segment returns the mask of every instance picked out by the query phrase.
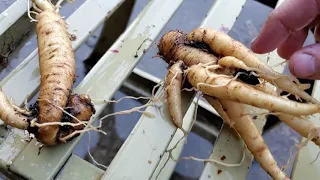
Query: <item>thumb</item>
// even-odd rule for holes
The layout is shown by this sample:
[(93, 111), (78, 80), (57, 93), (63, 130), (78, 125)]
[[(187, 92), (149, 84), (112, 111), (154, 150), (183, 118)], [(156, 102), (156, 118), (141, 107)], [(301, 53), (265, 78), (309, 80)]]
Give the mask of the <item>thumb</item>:
[(290, 57), (289, 62), (289, 69), (292, 75), (296, 76), (298, 78), (308, 79), (319, 80), (320, 78), (320, 44), (314, 44), (305, 47), (300, 50), (296, 52)]

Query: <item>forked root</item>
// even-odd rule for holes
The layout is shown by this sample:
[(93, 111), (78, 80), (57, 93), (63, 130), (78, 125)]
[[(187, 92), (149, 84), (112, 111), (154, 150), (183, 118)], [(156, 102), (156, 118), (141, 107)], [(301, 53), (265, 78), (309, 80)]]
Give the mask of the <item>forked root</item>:
[(288, 179), (285, 174), (278, 166), (272, 155), (270, 151), (256, 127), (251, 117), (247, 116), (240, 116), (246, 111), (244, 105), (239, 103), (227, 100), (223, 100), (219, 99), (219, 101), (225, 112), (229, 118), (234, 123), (233, 127), (241, 137), (249, 150), (254, 155), (255, 159), (259, 162), (261, 166), (273, 179), (277, 180), (281, 180)]
[(292, 77), (284, 76), (277, 72), (257, 58), (252, 51), (248, 49), (245, 45), (233, 39), (228, 35), (224, 33), (217, 30), (206, 28), (198, 28), (193, 30), (187, 34), (187, 40), (194, 43), (199, 42), (205, 43), (210, 47), (212, 51), (224, 57), (227, 56), (231, 56), (236, 58), (240, 60), (248, 67), (256, 69), (263, 73), (265, 78), (277, 78), (269, 83), (275, 84), (278, 87), (287, 92), (298, 96), (305, 100), (316, 104), (320, 104), (320, 102), (301, 89), (305, 89), (305, 85), (301, 87), (300, 83), (297, 83), (297, 78), (293, 79)]
[[(290, 93), (294, 93), (293, 96), (294, 94), (298, 100), (301, 96), (306, 96), (304, 90), (308, 89), (312, 86), (309, 84), (301, 84), (297, 78), (291, 75), (286, 75), (278, 74), (274, 76), (269, 75), (258, 69), (249, 67), (242, 61), (235, 57), (231, 56), (225, 56), (218, 61), (218, 64), (222, 66), (227, 68), (231, 68), (242, 69), (250, 72), (250, 74), (255, 75), (253, 76), (259, 77), (265, 80), (271, 84), (277, 87), (281, 91), (286, 91)], [(288, 79), (289, 79), (297, 85), (295, 86), (288, 86), (292, 84), (282, 84)], [(311, 102), (316, 103), (318, 101), (314, 101), (312, 97)]]
[[(232, 128), (236, 133), (237, 131), (234, 127), (234, 122), (230, 120), (230, 119), (223, 108), (218, 99), (216, 99), (207, 95), (204, 95), (204, 97), (207, 101), (217, 112), (221, 118), (224, 122), (224, 123), (228, 124), (230, 128)], [(236, 134), (239, 135), (239, 133)]]
[[(248, 116), (249, 112), (246, 111), (245, 105), (250, 105), (259, 108), (269, 110), (261, 115), (273, 114), (277, 115), (280, 119), (305, 137), (319, 145), (319, 128), (314, 125), (309, 121), (305, 120), (301, 120), (303, 116), (309, 116), (320, 112), (320, 102), (305, 92), (304, 90), (311, 88), (309, 84), (301, 84), (297, 78), (289, 75), (283, 75), (275, 71), (269, 66), (261, 61), (247, 48), (241, 43), (236, 41), (226, 34), (212, 29), (204, 28), (198, 28), (187, 34), (177, 30), (166, 33), (161, 39), (158, 46), (160, 57), (170, 65), (182, 63), (186, 65), (189, 69), (183, 70), (180, 74), (169, 69), (168, 75), (171, 77), (170, 86), (182, 73), (192, 88), (187, 91), (199, 91), (205, 94), (205, 98), (216, 110), (225, 123), (231, 127), (244, 142), (255, 158), (269, 175), (277, 180), (285, 180), (290, 179), (280, 169), (277, 164), (260, 134), (254, 124), (252, 117)], [(284, 96), (280, 96), (280, 92), (286, 92), (313, 104), (301, 103), (290, 100)], [(277, 92), (269, 93), (259, 88), (267, 83), (267, 82), (277, 87)], [(186, 157), (180, 159), (188, 159), (208, 162), (216, 160), (194, 158), (196, 157)], [(173, 89), (175, 94), (180, 93), (181, 85), (180, 84)], [(178, 112), (181, 110), (180, 106), (170, 111)], [(173, 158), (171, 154), (172, 148), (168, 157)]]
[(301, 103), (289, 100), (282, 97), (274, 96), (258, 90), (254, 88), (254, 87), (238, 81), (223, 77), (218, 77), (216, 78), (214, 73), (207, 74), (204, 67), (199, 66), (191, 67), (189, 73), (187, 74), (187, 78), (190, 84), (195, 87), (205, 94), (219, 99), (223, 99), (251, 105), (258, 108), (266, 109), (272, 112), (280, 112), (297, 116), (305, 116), (315, 114), (320, 112), (320, 104), (311, 104)]
[(186, 137), (187, 132), (184, 130), (183, 125), (183, 118), (181, 110), (182, 109), (181, 100), (181, 89), (183, 85), (184, 69), (184, 64), (182, 60), (178, 61), (169, 68), (169, 71), (166, 77), (165, 84), (165, 91), (167, 95), (166, 100), (167, 98), (168, 108), (169, 113), (172, 121), (175, 125), (175, 126), (181, 130), (182, 130)]
[[(316, 145), (320, 147), (320, 134), (315, 134), (312, 132), (320, 132), (320, 127), (317, 126), (308, 119), (304, 118), (300, 116), (294, 116), (292, 115), (279, 112), (274, 114), (279, 118), (280, 122), (281, 121), (288, 125), (290, 127), (298, 133), (303, 137), (307, 138), (310, 137), (310, 133), (313, 133), (315, 136), (310, 139), (316, 144)], [(260, 85), (262, 86), (257, 86), (255, 87), (256, 89), (275, 96), (281, 96), (274, 91), (272, 89), (265, 85)]]

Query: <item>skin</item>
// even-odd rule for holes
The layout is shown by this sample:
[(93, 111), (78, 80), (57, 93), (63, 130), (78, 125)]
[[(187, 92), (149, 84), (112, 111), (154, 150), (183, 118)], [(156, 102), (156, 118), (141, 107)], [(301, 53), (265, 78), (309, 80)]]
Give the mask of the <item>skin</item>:
[(306, 39), (309, 27), (315, 27), (315, 32), (314, 36), (316, 41), (320, 41), (319, 23), (320, 21), (320, 0), (291, 0), (289, 1), (285, 1), (277, 8), (270, 13), (257, 38), (252, 42), (251, 47), (252, 51), (256, 53), (267, 53), (277, 49), (278, 54), (283, 58), (289, 60), (289, 69), (292, 74), (298, 78), (311, 79), (320, 79), (320, 44), (314, 44), (303, 47), (303, 44)]

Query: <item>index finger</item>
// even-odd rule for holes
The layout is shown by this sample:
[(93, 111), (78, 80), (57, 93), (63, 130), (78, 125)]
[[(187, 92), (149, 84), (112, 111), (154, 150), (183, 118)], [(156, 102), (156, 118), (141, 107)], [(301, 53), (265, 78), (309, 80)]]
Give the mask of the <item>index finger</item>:
[(254, 41), (251, 45), (252, 50), (257, 53), (266, 53), (271, 51), (277, 48), (281, 43), (285, 41), (292, 31), (298, 31), (305, 27), (310, 23), (316, 18), (320, 11), (320, 0), (286, 0), (277, 8), (271, 12), (262, 28), (260, 33), (258, 37)]

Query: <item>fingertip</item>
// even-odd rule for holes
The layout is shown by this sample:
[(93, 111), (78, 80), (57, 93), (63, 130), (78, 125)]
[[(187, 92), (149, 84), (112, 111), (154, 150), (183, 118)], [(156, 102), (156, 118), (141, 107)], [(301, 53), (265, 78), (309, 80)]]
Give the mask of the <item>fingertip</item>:
[(260, 47), (256, 45), (255, 41), (257, 38), (258, 37), (254, 38), (250, 45), (251, 50), (255, 53), (262, 54), (261, 51), (262, 50), (258, 48)]
[(290, 71), (292, 75), (299, 78), (317, 80), (315, 79), (320, 79), (320, 54), (318, 51), (320, 50), (320, 46), (318, 45), (311, 45), (301, 50), (296, 52), (290, 57), (288, 66)]
[(265, 43), (269, 43), (262, 40), (261, 41), (259, 36), (255, 38), (254, 38), (250, 45), (251, 50), (255, 53), (260, 54), (268, 53), (269, 52), (275, 50), (273, 49), (277, 49), (275, 47), (267, 48), (269, 47), (265, 46)]

